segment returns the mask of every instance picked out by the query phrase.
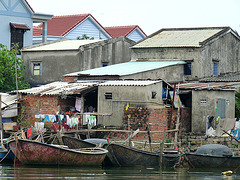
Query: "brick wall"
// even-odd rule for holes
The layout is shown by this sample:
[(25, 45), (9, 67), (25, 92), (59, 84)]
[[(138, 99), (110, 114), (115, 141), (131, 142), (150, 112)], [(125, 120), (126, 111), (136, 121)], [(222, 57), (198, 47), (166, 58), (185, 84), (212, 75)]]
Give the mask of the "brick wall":
[[(127, 111), (125, 109), (124, 112), (123, 121), (122, 125), (122, 129), (127, 130), (131, 129), (134, 131), (139, 128), (140, 131), (146, 131), (146, 133), (139, 133), (135, 136), (134, 136), (133, 140), (146, 140), (148, 139), (147, 128), (148, 124), (150, 128), (150, 131), (164, 131), (164, 129), (176, 129), (177, 115), (177, 109), (165, 108), (154, 109), (150, 109), (145, 107), (129, 107)], [(106, 133), (105, 136), (106, 137), (114, 139), (122, 139), (122, 140), (126, 139), (129, 135), (128, 133), (124, 133), (112, 132), (110, 133)], [(190, 114), (190, 110), (188, 109), (182, 109), (181, 112), (181, 117), (183, 116), (183, 121), (186, 125), (190, 119), (188, 115)], [(152, 141), (153, 140), (158, 141), (163, 139), (163, 133), (152, 132), (150, 133)], [(171, 139), (175, 134), (174, 132), (172, 133), (166, 133), (166, 138), (167, 138)], [(180, 119), (180, 131), (178, 135), (179, 135), (180, 138), (182, 127), (182, 118)]]
[[(60, 106), (60, 111), (66, 111), (69, 106), (74, 106), (75, 104), (75, 100), (74, 98), (70, 99), (62, 99), (61, 97), (57, 96), (46, 96), (26, 95), (22, 95), (21, 102), (21, 106), (22, 106), (26, 107), (25, 111), (21, 114), (24, 116), (24, 119), (29, 119), (33, 121), (33, 122), (38, 121), (40, 120), (36, 118), (35, 119), (35, 115), (40, 114), (50, 114), (54, 115), (59, 111), (58, 106)], [(52, 126), (50, 125), (47, 122), (46, 126)]]
[(65, 77), (64, 80), (64, 82), (74, 82), (75, 77)]

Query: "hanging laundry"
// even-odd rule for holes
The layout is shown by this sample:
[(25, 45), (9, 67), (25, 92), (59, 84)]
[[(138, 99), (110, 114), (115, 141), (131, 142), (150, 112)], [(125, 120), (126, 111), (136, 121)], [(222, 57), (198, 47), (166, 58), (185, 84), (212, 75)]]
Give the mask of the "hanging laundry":
[(88, 118), (91, 116), (88, 114), (84, 114), (83, 117), (82, 121), (82, 125), (87, 125), (88, 123)]
[(75, 106), (75, 107), (77, 111), (81, 112), (81, 98), (80, 97), (76, 97)]
[(96, 116), (89, 116), (88, 121), (88, 129), (90, 129), (95, 126), (96, 126)]
[(50, 122), (50, 120), (49, 115), (45, 115), (44, 122)]
[(31, 127), (28, 131), (27, 129), (27, 138), (29, 138), (32, 134), (32, 129)]

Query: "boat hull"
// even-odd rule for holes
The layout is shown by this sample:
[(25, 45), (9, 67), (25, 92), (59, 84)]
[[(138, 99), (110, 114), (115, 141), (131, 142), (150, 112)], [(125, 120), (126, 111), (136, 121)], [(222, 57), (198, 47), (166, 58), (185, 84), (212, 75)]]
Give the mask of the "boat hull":
[[(159, 153), (154, 152), (144, 151), (134, 148), (133, 148), (123, 145), (113, 143), (108, 145), (107, 149), (109, 152), (107, 155), (113, 165), (120, 166), (132, 166), (136, 165), (149, 166), (159, 166), (160, 164), (160, 158)], [(179, 156), (179, 154), (163, 154), (163, 159), (162, 166), (167, 167), (173, 167), (178, 160)]]
[(240, 166), (240, 156), (218, 156), (204, 155), (189, 153), (187, 153), (184, 155), (189, 163), (190, 167), (195, 168), (236, 168)]
[(69, 149), (60, 147), (56, 145), (51, 145), (29, 140), (22, 140), (20, 139), (16, 141), (14, 140), (9, 142), (9, 146), (10, 148), (16, 156), (21, 162), (22, 164), (27, 165), (64, 165), (71, 166), (69, 165), (84, 166), (100, 166), (102, 163), (105, 157), (107, 152), (105, 149), (99, 148), (83, 148), (79, 150)]

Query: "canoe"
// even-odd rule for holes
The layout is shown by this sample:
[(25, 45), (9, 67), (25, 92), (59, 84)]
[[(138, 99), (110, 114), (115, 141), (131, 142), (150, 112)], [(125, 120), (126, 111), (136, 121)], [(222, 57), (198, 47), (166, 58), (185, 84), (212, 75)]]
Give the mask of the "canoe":
[[(145, 151), (134, 148), (125, 145), (114, 143), (112, 143), (107, 146), (107, 150), (110, 152), (107, 155), (113, 165), (118, 166), (133, 166), (137, 165), (148, 166), (159, 166), (160, 158), (160, 156), (158, 152), (153, 152)], [(164, 153), (163, 155), (163, 159), (162, 166), (165, 167), (173, 167), (178, 160), (180, 156), (180, 154), (179, 153), (169, 154)]]
[(92, 147), (96, 147), (96, 144), (95, 144), (88, 142), (85, 141), (80, 139), (69, 136), (64, 135), (60, 137), (62, 139), (55, 138), (54, 141), (49, 141), (53, 144), (61, 144), (67, 146), (71, 149), (87, 148)]
[(12, 140), (8, 142), (10, 148), (23, 165), (64, 165), (71, 166), (69, 165), (82, 166), (100, 166), (102, 163), (108, 151), (102, 148), (86, 148), (74, 149), (70, 149), (65, 146), (49, 144), (28, 140), (19, 139), (17, 140)]
[(196, 152), (192, 153), (185, 153), (184, 156), (186, 160), (191, 168), (235, 168), (240, 167), (240, 156), (234, 156), (231, 150), (231, 149), (226, 146), (218, 144), (207, 144), (209, 145), (204, 145), (198, 148)]

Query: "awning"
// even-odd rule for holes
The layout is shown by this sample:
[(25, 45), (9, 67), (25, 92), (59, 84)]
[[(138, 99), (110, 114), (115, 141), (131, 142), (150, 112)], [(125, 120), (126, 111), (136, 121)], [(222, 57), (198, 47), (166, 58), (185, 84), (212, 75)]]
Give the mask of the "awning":
[(30, 30), (29, 26), (25, 24), (24, 24), (10, 23), (10, 26), (16, 29)]

